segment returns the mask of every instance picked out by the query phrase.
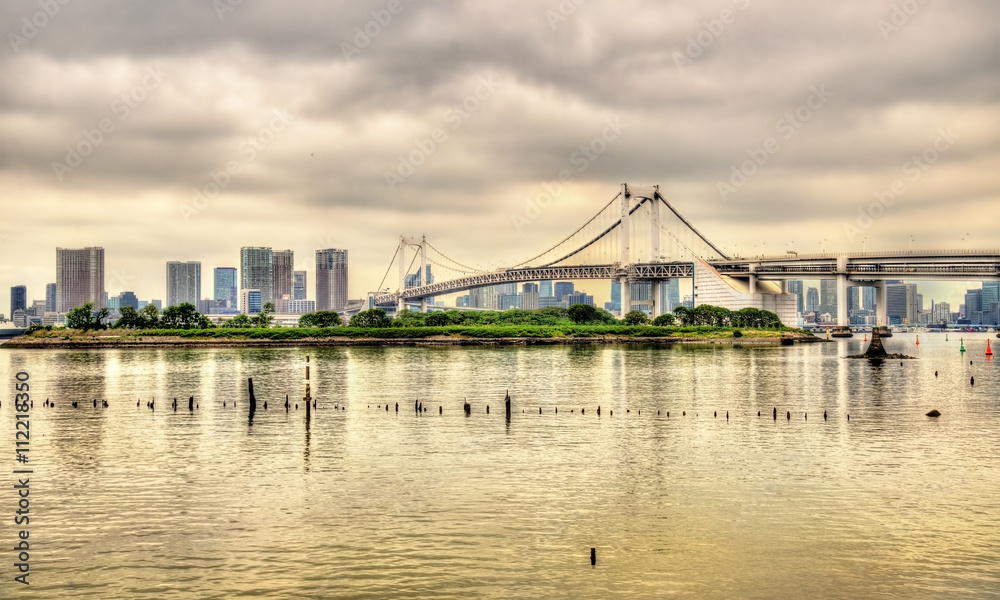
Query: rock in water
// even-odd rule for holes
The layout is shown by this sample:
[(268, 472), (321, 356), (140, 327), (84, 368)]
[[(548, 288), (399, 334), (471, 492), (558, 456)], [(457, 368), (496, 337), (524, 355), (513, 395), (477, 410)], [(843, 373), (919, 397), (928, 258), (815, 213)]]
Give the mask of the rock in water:
[(926, 416), (931, 417), (937, 417), (941, 414), (938, 410), (934, 409), (927, 413), (926, 412)]

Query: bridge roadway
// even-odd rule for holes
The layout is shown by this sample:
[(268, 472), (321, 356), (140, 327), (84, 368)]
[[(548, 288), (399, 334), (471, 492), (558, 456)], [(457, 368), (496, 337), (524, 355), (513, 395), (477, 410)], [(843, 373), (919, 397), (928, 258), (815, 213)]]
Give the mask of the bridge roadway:
[[(972, 280), (1000, 279), (1000, 249), (975, 250), (840, 253), (725, 259), (708, 263), (721, 274), (747, 280), (828, 279), (841, 279), (845, 282), (877, 282), (896, 279), (949, 279)], [(498, 270), (406, 289), (401, 296), (404, 301), (418, 301), (428, 297), (456, 293), (483, 286), (545, 280), (611, 280), (626, 276), (630, 281), (693, 277), (693, 264), (689, 262), (666, 262), (662, 263), (637, 263), (623, 267), (618, 263), (598, 265), (570, 266), (553, 266)], [(375, 305), (395, 305), (400, 299), (399, 293), (381, 293), (374, 296)]]

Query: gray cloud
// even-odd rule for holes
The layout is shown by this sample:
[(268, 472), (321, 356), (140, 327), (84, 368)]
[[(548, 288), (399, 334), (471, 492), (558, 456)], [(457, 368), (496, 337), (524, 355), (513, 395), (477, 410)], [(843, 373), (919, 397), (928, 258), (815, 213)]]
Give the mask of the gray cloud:
[[(758, 0), (734, 2), (586, 2), (553, 27), (550, 17), (560, 4), (401, 1), (402, 10), (383, 25), (388, 0), (341, 5), (316, 2), (242, 3), (220, 17), (210, 2), (69, 2), (16, 51), (10, 41), (40, 9), (35, 1), (0, 4), (0, 190), (8, 213), (17, 210), (19, 231), (5, 245), (35, 240), (0, 270), (5, 286), (27, 283), (34, 298), (54, 275), (54, 246), (104, 244), (109, 267), (131, 272), (140, 297), (163, 297), (163, 261), (200, 258), (205, 268), (237, 263), (239, 246), (263, 244), (296, 249), (299, 265), (309, 269), (318, 238), (352, 249), (351, 296), (360, 296), (378, 284), (399, 234), (432, 236), (436, 245), (464, 262), (486, 265), (531, 255), (563, 237), (613, 196), (621, 181), (659, 183), (702, 230), (725, 246), (744, 250), (827, 239), (829, 249), (861, 249), (842, 232), (875, 192), (902, 177), (902, 163), (932, 143), (939, 128), (954, 127), (961, 137), (868, 232), (868, 247), (905, 247), (914, 231), (930, 246), (998, 245), (991, 218), (968, 219), (968, 232), (948, 232), (932, 216), (943, 207), (954, 214), (997, 216), (1000, 177), (993, 172), (1000, 149), (998, 130), (1000, 5), (969, 1), (924, 4), (885, 40), (896, 2), (814, 4)], [(574, 183), (521, 235), (509, 218), (566, 168), (574, 169)], [(726, 203), (716, 185), (770, 136), (782, 146)], [(105, 117), (116, 127), (60, 182), (52, 167)], [(390, 191), (384, 176), (437, 130), (447, 135), (413, 175)], [(570, 163), (573, 153), (599, 135), (610, 117), (628, 126), (583, 172)], [(834, 93), (788, 140), (780, 136), (777, 122), (805, 102), (815, 85)], [(180, 210), (232, 160), (242, 167), (219, 195), (186, 221)], [(141, 84), (148, 69), (160, 67), (168, 75), (122, 118), (114, 102)], [(275, 109), (287, 109), (292, 121), (250, 159), (244, 143), (267, 126)], [(474, 94), (483, 76), (500, 84), (455, 126), (454, 106)], [(732, 21), (716, 30), (727, 9)], [(345, 43), (358, 51), (345, 59)]]

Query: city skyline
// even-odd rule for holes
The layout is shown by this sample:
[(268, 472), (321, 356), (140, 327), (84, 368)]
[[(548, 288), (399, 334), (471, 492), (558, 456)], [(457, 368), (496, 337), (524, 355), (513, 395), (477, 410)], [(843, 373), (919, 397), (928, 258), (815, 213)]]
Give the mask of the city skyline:
[[(487, 270), (516, 263), (560, 240), (616, 193), (621, 181), (658, 185), (679, 210), (727, 252), (739, 254), (997, 246), (993, 222), (1000, 200), (997, 64), (993, 48), (1000, 11), (995, 3), (927, 3), (894, 22), (894, 1), (848, 6), (742, 1), (697, 5), (643, 2), (574, 4), (570, 15), (555, 6), (405, 3), (384, 27), (372, 19), (385, 3), (331, 6), (292, 2), (281, 6), (242, 4), (220, 15), (211, 4), (182, 6), (63, 4), (36, 33), (25, 37), (20, 24), (41, 10), (35, 1), (0, 4), (6, 36), (0, 109), (6, 141), (0, 149), (0, 186), (9, 202), (31, 207), (0, 227), (0, 286), (26, 285), (33, 299), (52, 281), (50, 248), (103, 246), (107, 254), (107, 290), (163, 299), (162, 261), (200, 261), (206, 268), (234, 264), (234, 250), (253, 245), (287, 249), (305, 258), (326, 247), (351, 249), (350, 287), (356, 298), (377, 287), (400, 235), (423, 235), (461, 262)], [(924, 293), (956, 305), (970, 284), (958, 281)], [(609, 291), (592, 288), (599, 304)]]

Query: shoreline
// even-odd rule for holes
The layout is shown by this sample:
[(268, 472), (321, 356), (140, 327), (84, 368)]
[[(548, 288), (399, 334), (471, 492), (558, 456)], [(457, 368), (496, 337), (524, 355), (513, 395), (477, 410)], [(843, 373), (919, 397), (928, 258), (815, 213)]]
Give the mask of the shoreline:
[(40, 338), (21, 336), (0, 344), (0, 348), (37, 349), (151, 348), (265, 347), (343, 347), (362, 346), (387, 347), (500, 346), (557, 345), (626, 344), (662, 345), (683, 344), (712, 344), (736, 346), (775, 346), (828, 341), (817, 336), (787, 333), (776, 337), (744, 337), (740, 338), (607, 336), (575, 337), (570, 336), (544, 337), (467, 338), (450, 336), (431, 336), (423, 338), (375, 338), (334, 336), (319, 338), (304, 338), (284, 340), (233, 338), (192, 338), (176, 336), (147, 336), (136, 338), (122, 338), (106, 336), (65, 339), (48, 337)]

